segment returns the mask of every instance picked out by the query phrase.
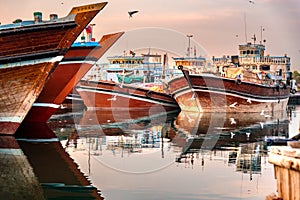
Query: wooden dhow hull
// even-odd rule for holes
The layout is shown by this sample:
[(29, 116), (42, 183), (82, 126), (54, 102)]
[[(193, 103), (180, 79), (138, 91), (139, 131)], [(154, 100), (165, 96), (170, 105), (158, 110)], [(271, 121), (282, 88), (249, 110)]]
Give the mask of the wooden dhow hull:
[(243, 81), (239, 82), (235, 79), (216, 76), (212, 75), (198, 74), (193, 75), (188, 73), (188, 71), (184, 71), (185, 75), (174, 79), (169, 82), (170, 91), (180, 106), (181, 110), (197, 112), (257, 112), (261, 113), (285, 110), (287, 105), (290, 94), (290, 90), (289, 86), (267, 85)]
[(66, 97), (72, 90), (78, 82), (91, 68), (102, 55), (123, 35), (123, 32), (105, 35), (104, 35), (100, 41), (99, 40), (100, 46), (81, 46), (71, 47), (66, 54), (63, 59), (52, 73), (45, 85), (41, 93), (38, 98), (33, 105), (26, 117), (24, 122), (47, 122), (48, 120), (56, 111), (64, 101)]
[(151, 114), (155, 113), (168, 111), (175, 110), (179, 109), (179, 108), (175, 100), (169, 95), (165, 93), (148, 90), (143, 88), (126, 85), (117, 84), (112, 82), (98, 81), (99, 82), (87, 81), (80, 81), (76, 88), (76, 89), (82, 98), (86, 106), (90, 109), (100, 108), (105, 109), (111, 109), (126, 110), (131, 109), (143, 111), (147, 112)]
[(74, 7), (67, 17), (58, 19), (53, 21), (49, 21), (36, 23), (18, 23), (10, 25), (4, 25), (0, 26), (0, 91), (0, 134), (14, 134), (19, 125), (23, 120), (40, 93), (47, 79), (62, 58), (66, 51), (76, 39), (86, 26), (107, 3), (100, 3), (83, 6)]

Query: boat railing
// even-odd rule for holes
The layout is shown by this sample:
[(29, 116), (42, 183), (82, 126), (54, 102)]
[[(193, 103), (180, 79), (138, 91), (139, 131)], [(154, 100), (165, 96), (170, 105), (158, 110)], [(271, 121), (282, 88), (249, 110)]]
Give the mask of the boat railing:
[[(252, 57), (248, 57), (244, 56), (246, 57), (239, 57), (239, 63), (242, 64), (247, 64), (270, 65), (290, 65), (290, 57), (284, 56), (266, 56), (262, 57), (258, 56)], [(213, 58), (213, 63), (216, 65), (228, 65), (232, 64), (232, 61), (230, 57), (224, 57), (220, 58)]]
[(239, 60), (240, 63), (258, 64), (275, 65), (289, 65), (290, 63), (290, 57), (285, 57), (287, 56), (282, 57), (276, 56), (267, 56), (261, 57), (257, 56), (255, 57), (241, 57)]

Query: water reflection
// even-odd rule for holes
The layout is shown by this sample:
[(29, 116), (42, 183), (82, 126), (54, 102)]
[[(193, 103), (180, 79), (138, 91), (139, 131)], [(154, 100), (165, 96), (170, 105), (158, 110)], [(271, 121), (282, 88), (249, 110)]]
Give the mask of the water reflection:
[(43, 193), (42, 189), (34, 172), (26, 157), (23, 153), (14, 137), (10, 136), (0, 136), (0, 190), (0, 199), (35, 199), (39, 200), (44, 199)]
[[(20, 171), (25, 170), (29, 175), (17, 174), (10, 180), (2, 181), (0, 197), (8, 197), (12, 195), (8, 187), (17, 179), (18, 187), (27, 188), (28, 195), (34, 194), (34, 198), (62, 199), (60, 198), (82, 199), (167, 199), (264, 199), (266, 195), (276, 191), (276, 184), (273, 173), (273, 168), (267, 161), (267, 147), (265, 139), (269, 137), (290, 137), (289, 127), (296, 116), (293, 110), (288, 116), (284, 113), (240, 114), (200, 114), (181, 112), (154, 114), (134, 112), (125, 112), (109, 110), (88, 110), (71, 118), (72, 114), (67, 114), (56, 116), (47, 124), (40, 124), (22, 125), (16, 134), (18, 143), (13, 137), (9, 137), (12, 142), (6, 142), (6, 137), (2, 137), (2, 143), (1, 156), (6, 159), (1, 159), (1, 174), (5, 174), (6, 170)], [(6, 149), (18, 149), (18, 154), (8, 154)], [(22, 160), (22, 164), (6, 164), (17, 160)], [(29, 176), (29, 184), (22, 184)], [(8, 148), (2, 144), (15, 144)], [(33, 187), (36, 192), (29, 192)]]
[(93, 186), (86, 176), (79, 170), (79, 167), (64, 149), (59, 140), (54, 133), (48, 126), (47, 124), (36, 124), (38, 123), (31, 124), (29, 123), (25, 125), (23, 124), (21, 129), (19, 129), (16, 136), (19, 145), (31, 166), (41, 186), (46, 199), (103, 199), (100, 194), (99, 190)]
[[(157, 198), (164, 199), (189, 199), (193, 197), (197, 199), (235, 199), (246, 198), (250, 199), (263, 198), (268, 194), (276, 191), (272, 168), (267, 162), (267, 147), (265, 141), (265, 137), (289, 137), (289, 121), (286, 112), (276, 113), (242, 114), (216, 114), (212, 113), (206, 114), (199, 114), (184, 112), (162, 115), (153, 115), (149, 117), (122, 118), (122, 114), (118, 113), (119, 120), (113, 117), (117, 113), (107, 112), (110, 113), (92, 111), (83, 113), (83, 118), (77, 126), (77, 134), (76, 145), (66, 145), (66, 149), (76, 161), (84, 159), (89, 163), (84, 171), (88, 172), (90, 178), (97, 184), (101, 185), (105, 197), (109, 199), (153, 199)], [(142, 175), (148, 181), (144, 183), (140, 177), (134, 174)], [(228, 184), (233, 185), (231, 189), (225, 191), (220, 188), (227, 188)], [(194, 169), (197, 173), (192, 173), (186, 169)], [(172, 191), (166, 185), (174, 187)], [(81, 153), (84, 148), (86, 154)], [(198, 180), (206, 180), (202, 183)], [(238, 174), (243, 175), (241, 179)], [(201, 188), (205, 182), (206, 186)], [(220, 161), (225, 165), (220, 165)], [(133, 184), (135, 189), (132, 191)], [(171, 182), (165, 180), (174, 180)], [(258, 191), (258, 182), (260, 186)]]

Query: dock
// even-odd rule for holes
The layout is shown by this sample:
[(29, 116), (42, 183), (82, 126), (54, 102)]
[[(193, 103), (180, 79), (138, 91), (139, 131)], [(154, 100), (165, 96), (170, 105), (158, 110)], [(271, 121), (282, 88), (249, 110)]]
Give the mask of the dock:
[[(292, 200), (299, 199), (300, 195), (300, 151), (300, 141), (290, 142), (288, 146), (272, 146), (269, 153), (268, 162), (274, 165), (274, 174), (277, 184), (277, 188), (278, 196), (271, 199), (275, 199)], [(297, 147), (293, 148), (293, 147), (296, 143)]]

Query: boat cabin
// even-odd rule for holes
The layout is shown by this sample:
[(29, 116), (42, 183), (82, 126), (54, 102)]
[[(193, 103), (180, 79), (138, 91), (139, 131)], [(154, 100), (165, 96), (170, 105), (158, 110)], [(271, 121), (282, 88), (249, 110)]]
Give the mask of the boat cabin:
[(213, 62), (216, 66), (221, 74), (228, 68), (242, 67), (244, 69), (251, 72), (256, 73), (269, 74), (273, 76), (280, 76), (283, 80), (287, 80), (291, 78), (290, 67), (290, 58), (286, 54), (283, 56), (275, 56), (265, 55), (265, 45), (261, 44), (257, 44), (249, 42), (248, 44), (239, 45), (239, 55), (228, 56), (224, 56), (220, 58), (213, 57)]

